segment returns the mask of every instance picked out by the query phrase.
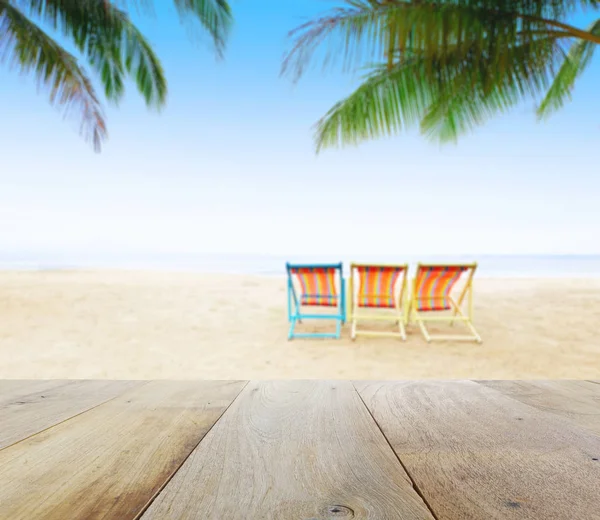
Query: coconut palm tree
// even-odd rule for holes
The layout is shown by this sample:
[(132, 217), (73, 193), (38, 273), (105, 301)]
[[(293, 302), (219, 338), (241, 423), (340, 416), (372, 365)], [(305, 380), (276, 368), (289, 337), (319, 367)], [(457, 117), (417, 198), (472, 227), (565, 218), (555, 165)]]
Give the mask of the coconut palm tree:
[(600, 19), (585, 29), (577, 28), (567, 21), (584, 7), (596, 11), (600, 6), (600, 0), (347, 0), (345, 7), (334, 10), (299, 27), (292, 32), (293, 43), (284, 60), (282, 72), (298, 79), (309, 65), (319, 61), (326, 65), (341, 64), (345, 69), (368, 65), (366, 77), (355, 91), (334, 106), (316, 125), (316, 145), (318, 150), (328, 147), (350, 144), (393, 134), (413, 124), (418, 124), (422, 133), (437, 141), (452, 141), (494, 115), (509, 109), (526, 99), (536, 99), (538, 117), (542, 118), (561, 108), (569, 98), (576, 80), (589, 64), (600, 38)]
[[(0, 0), (0, 60), (8, 61), (22, 71), (34, 73), (40, 83), (49, 91), (51, 103), (60, 107), (67, 113), (75, 112), (81, 120), (81, 133), (98, 151), (107, 135), (106, 124), (101, 102), (82, 60), (95, 72), (108, 100), (117, 103), (123, 95), (126, 76), (132, 78), (148, 106), (161, 107), (166, 101), (167, 84), (160, 62), (149, 43), (131, 21), (127, 13), (128, 0)], [(182, 16), (196, 18), (210, 35), (218, 55), (222, 53), (232, 18), (227, 0), (172, 0)], [(56, 34), (61, 34), (79, 53), (81, 60), (58, 43), (43, 27)], [(149, 0), (139, 0), (138, 7), (151, 8)]]

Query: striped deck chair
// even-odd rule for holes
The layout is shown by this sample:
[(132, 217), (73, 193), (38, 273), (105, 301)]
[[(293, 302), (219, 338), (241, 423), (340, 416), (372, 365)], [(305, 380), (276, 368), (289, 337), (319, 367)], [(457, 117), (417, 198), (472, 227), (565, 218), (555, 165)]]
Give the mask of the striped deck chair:
[[(290, 324), (288, 339), (301, 337), (320, 338), (341, 338), (341, 327), (345, 322), (346, 318), (345, 301), (345, 286), (342, 268), (342, 263), (334, 264), (297, 265), (286, 263), (288, 278), (288, 317)], [(336, 321), (336, 331), (331, 333), (295, 333), (296, 323), (301, 323), (303, 319), (327, 319)], [(328, 307), (335, 312), (319, 314), (303, 312), (303, 307)]]
[[(350, 267), (349, 289), (350, 307), (351, 336), (353, 340), (358, 335), (383, 336), (399, 337), (404, 340), (406, 339), (405, 325), (406, 317), (404, 299), (408, 268), (408, 264), (398, 265), (358, 264), (353, 263)], [(358, 330), (358, 322), (368, 320), (394, 321), (398, 326), (398, 331), (393, 330), (389, 331)]]
[[(418, 264), (412, 291), (410, 309), (410, 318), (418, 324), (427, 342), (434, 340), (473, 340), (478, 342), (482, 341), (472, 322), (473, 310), (473, 295), (472, 281), (477, 266), (476, 262), (471, 264)], [(431, 335), (426, 326), (426, 322), (449, 322), (451, 326), (455, 321), (463, 322), (472, 334), (466, 335)], [(453, 289), (461, 277), (465, 280), (466, 284), (455, 299), (452, 293)], [(466, 315), (462, 309), (462, 305), (466, 296), (468, 300), (468, 309)], [(449, 314), (443, 312), (450, 310)]]

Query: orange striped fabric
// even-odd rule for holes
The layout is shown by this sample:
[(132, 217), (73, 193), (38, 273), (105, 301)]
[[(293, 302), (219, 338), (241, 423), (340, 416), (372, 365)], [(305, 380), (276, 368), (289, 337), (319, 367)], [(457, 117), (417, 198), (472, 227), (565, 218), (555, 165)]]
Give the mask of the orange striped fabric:
[(301, 297), (301, 304), (308, 306), (337, 306), (338, 300), (336, 285), (336, 268), (310, 268), (296, 268), (291, 270), (292, 274), (296, 275), (301, 287), (302, 296)]
[(462, 266), (420, 266), (419, 271), (417, 274), (416, 288), (417, 309), (420, 311), (434, 311), (447, 310), (451, 309), (449, 298), (450, 292), (464, 271), (468, 270), (470, 267)]
[(359, 287), (357, 305), (361, 307), (386, 308), (395, 308), (395, 301), (394, 288), (399, 277), (404, 270), (404, 267), (374, 266), (357, 266), (356, 268), (359, 274)]

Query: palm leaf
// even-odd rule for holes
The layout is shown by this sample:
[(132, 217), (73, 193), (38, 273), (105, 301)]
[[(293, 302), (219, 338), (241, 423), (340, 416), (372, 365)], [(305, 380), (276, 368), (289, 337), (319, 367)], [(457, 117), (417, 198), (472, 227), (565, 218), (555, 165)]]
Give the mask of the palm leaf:
[[(201, 25), (211, 36), (217, 52), (221, 56), (224, 50), (233, 22), (232, 10), (227, 0), (172, 0), (180, 14), (187, 19), (191, 17), (199, 21)], [(14, 0), (24, 8), (29, 4), (36, 4), (41, 7), (41, 12), (47, 7), (48, 9), (71, 10), (79, 4), (83, 3), (90, 7), (118, 8), (126, 12), (131, 5), (147, 13), (153, 11), (153, 0), (105, 0), (95, 0), (91, 2), (84, 0), (80, 2), (76, 0)]]
[[(282, 73), (290, 73), (297, 80), (309, 64), (320, 61), (326, 67), (341, 61), (343, 69), (358, 68), (366, 58), (379, 64), (353, 94), (337, 104), (316, 124), (317, 151), (330, 146), (349, 144), (392, 134), (419, 121), (422, 133), (437, 141), (455, 140), (461, 134), (481, 124), (494, 114), (507, 110), (528, 97), (539, 99), (546, 94), (539, 113), (545, 113), (560, 106), (569, 93), (576, 78), (589, 62), (595, 44), (600, 42), (600, 21), (587, 31), (568, 25), (564, 20), (579, 7), (600, 8), (599, 0), (347, 0), (347, 7), (335, 10), (303, 25), (291, 33), (294, 42), (283, 63)], [(586, 43), (575, 43), (561, 68), (562, 43), (566, 39), (576, 39)]]
[(2, 59), (9, 59), (24, 72), (34, 72), (39, 82), (49, 89), (51, 103), (63, 108), (68, 115), (75, 108), (81, 119), (80, 132), (87, 140), (92, 142), (95, 150), (100, 151), (102, 141), (106, 138), (106, 127), (99, 101), (87, 76), (77, 62), (76, 58), (64, 49), (15, 7), (9, 4), (8, 0), (0, 0), (0, 55)]
[(190, 14), (196, 17), (204, 28), (208, 31), (212, 38), (218, 55), (222, 56), (233, 22), (232, 12), (227, 0), (175, 0), (175, 4), (181, 15), (187, 18)]
[[(41, 0), (0, 0), (2, 7), (2, 31), (0, 35), (0, 46), (5, 47), (7, 55), (13, 56), (23, 71), (33, 70), (51, 90), (51, 100), (70, 109), (77, 103), (82, 112), (82, 133), (90, 133), (95, 149), (99, 150), (101, 141), (106, 137), (106, 130), (97, 99), (90, 82), (78, 65), (76, 59), (65, 51), (28, 18), (34, 17), (68, 37), (87, 60), (100, 79), (106, 96), (112, 102), (118, 102), (123, 96), (126, 77), (130, 75), (149, 106), (160, 107), (166, 102), (167, 84), (162, 67), (150, 44), (130, 20), (126, 8), (132, 4), (151, 10), (153, 0)], [(182, 18), (191, 16), (199, 21), (212, 37), (218, 55), (222, 56), (232, 20), (231, 11), (226, 0), (173, 0)]]
[[(229, 4), (228, 0), (172, 0), (182, 19), (187, 21), (191, 18), (197, 20), (200, 24), (210, 35), (216, 50), (219, 57), (222, 57), (233, 22), (232, 10)], [(153, 12), (154, 0), (115, 0), (116, 5), (125, 10), (132, 5), (146, 13)]]
[[(576, 80), (584, 71), (590, 62), (597, 44), (588, 41), (578, 40), (573, 43), (569, 49), (568, 53), (564, 56), (564, 60), (553, 81), (538, 109), (538, 117), (542, 118), (548, 116), (558, 109), (562, 108), (566, 101), (571, 99), (571, 94)], [(588, 30), (591, 33), (600, 36), (600, 19), (591, 25)]]
[(533, 41), (529, 41), (506, 50), (504, 67), (501, 72), (496, 69), (494, 64), (484, 59), (476, 63), (465, 62), (451, 71), (455, 73), (452, 78), (441, 85), (439, 97), (429, 106), (420, 124), (422, 132), (435, 141), (456, 141), (459, 136), (471, 130), (498, 113), (505, 112), (526, 98), (540, 96), (550, 83), (551, 74), (560, 55), (560, 47), (554, 37), (541, 37)]
[(419, 48), (424, 54), (443, 58), (447, 45), (454, 45), (455, 53), (487, 55), (498, 59), (506, 45), (515, 45), (522, 42), (524, 37), (553, 29), (552, 18), (558, 19), (566, 16), (582, 5), (599, 6), (596, 0), (384, 0), (355, 0), (347, 2), (349, 7), (336, 9), (302, 25), (290, 33), (292, 45), (283, 62), (282, 73), (297, 79), (303, 74), (309, 64), (319, 61), (326, 68), (341, 61), (344, 71), (356, 67), (365, 61), (382, 62), (389, 58), (390, 43), (400, 53), (409, 47)]
[(105, 94), (109, 100), (116, 102), (120, 100), (124, 92), (125, 75), (130, 74), (148, 105), (157, 106), (163, 105), (166, 99), (167, 86), (161, 64), (148, 42), (132, 23), (125, 11), (119, 9), (111, 3), (97, 0), (80, 0), (76, 2), (63, 0), (29, 0), (30, 14), (40, 17), (54, 29), (60, 31), (71, 39), (97, 72), (104, 87)]
[(421, 131), (436, 141), (455, 140), (458, 135), (482, 123), (496, 112), (506, 110), (516, 104), (526, 95), (539, 95), (549, 83), (549, 75), (558, 55), (558, 45), (554, 37), (544, 37), (517, 45), (506, 54), (502, 72), (491, 73), (490, 57), (484, 58), (474, 53), (467, 59), (463, 59), (463, 50), (449, 46), (443, 61), (421, 55), (419, 51), (406, 51), (408, 57), (395, 64), (391, 70), (382, 65), (377, 67), (355, 92), (336, 105), (317, 123), (316, 132), (317, 151), (327, 147), (359, 143), (365, 140), (394, 134), (420, 122)]
[(423, 59), (414, 58), (394, 66), (391, 71), (385, 66), (378, 66), (355, 92), (334, 106), (316, 125), (316, 133), (317, 151), (327, 147), (349, 144), (357, 144), (364, 140), (376, 138), (394, 133), (406, 128), (417, 122), (430, 104), (439, 94), (439, 87), (435, 82), (423, 81), (427, 76), (427, 65)]

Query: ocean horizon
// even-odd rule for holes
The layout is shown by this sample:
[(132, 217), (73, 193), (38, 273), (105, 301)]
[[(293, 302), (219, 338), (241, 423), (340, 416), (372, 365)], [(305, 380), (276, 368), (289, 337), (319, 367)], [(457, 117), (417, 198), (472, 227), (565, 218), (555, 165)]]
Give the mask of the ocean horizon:
[(479, 276), (504, 278), (517, 277), (554, 277), (577, 278), (600, 277), (600, 255), (451, 255), (385, 255), (273, 255), (221, 253), (75, 253), (22, 253), (0, 252), (0, 270), (7, 271), (99, 270), (145, 270), (235, 274), (248, 274), (274, 276), (285, 274), (285, 263), (343, 262), (346, 270), (351, 261), (390, 263), (408, 263), (412, 266), (419, 262), (477, 262)]

